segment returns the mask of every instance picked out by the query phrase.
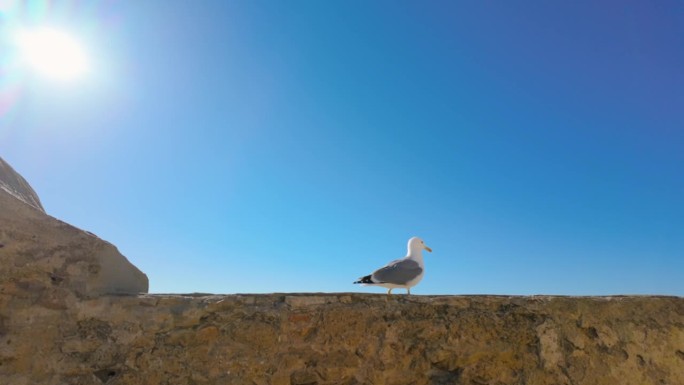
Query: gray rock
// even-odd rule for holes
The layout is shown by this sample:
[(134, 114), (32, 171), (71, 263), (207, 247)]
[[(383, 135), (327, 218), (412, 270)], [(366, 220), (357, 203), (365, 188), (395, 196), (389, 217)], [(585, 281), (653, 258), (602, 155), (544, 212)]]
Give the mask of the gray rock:
[(14, 197), (31, 206), (41, 211), (45, 212), (38, 196), (25, 179), (20, 175), (6, 162), (0, 157), (0, 190), (3, 190)]

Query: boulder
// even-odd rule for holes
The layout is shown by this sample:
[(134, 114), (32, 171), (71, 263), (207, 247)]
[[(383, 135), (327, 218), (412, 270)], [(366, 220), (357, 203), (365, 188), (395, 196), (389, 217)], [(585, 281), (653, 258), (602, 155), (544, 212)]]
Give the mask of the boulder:
[(20, 296), (27, 296), (36, 301), (47, 301), (58, 307), (65, 306), (65, 302), (72, 294), (78, 298), (94, 297), (105, 294), (122, 294), (147, 293), (149, 284), (147, 276), (132, 264), (111, 244), (100, 239), (94, 235), (56, 219), (46, 214), (37, 196), (29, 184), (6, 163), (0, 159), (0, 293), (15, 293)]

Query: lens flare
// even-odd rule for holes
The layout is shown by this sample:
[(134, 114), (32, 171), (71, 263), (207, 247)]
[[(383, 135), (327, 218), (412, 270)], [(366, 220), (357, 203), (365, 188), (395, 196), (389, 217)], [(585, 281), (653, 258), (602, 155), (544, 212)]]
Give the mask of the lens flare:
[(43, 91), (61, 89), (68, 90), (90, 88), (101, 79), (101, 56), (102, 48), (94, 44), (95, 38), (103, 31), (118, 27), (116, 8), (110, 0), (0, 0), (0, 138), (14, 127), (13, 121), (20, 111), (20, 105), (28, 103), (31, 95), (42, 95)]
[(16, 33), (15, 41), (19, 49), (21, 57), (25, 63), (42, 75), (55, 80), (73, 80), (84, 74), (88, 68), (88, 62), (86, 54), (77, 40), (65, 32), (52, 28), (44, 27), (31, 30), (21, 30)]

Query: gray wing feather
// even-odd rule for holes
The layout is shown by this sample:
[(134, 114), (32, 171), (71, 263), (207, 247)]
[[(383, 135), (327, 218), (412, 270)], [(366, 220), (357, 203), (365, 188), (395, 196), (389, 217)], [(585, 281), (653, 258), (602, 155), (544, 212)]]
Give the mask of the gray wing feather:
[(372, 274), (372, 278), (375, 282), (382, 283), (389, 283), (401, 285), (405, 284), (418, 276), (422, 271), (422, 269), (416, 261), (409, 259), (400, 259), (391, 262), (384, 267), (377, 270)]

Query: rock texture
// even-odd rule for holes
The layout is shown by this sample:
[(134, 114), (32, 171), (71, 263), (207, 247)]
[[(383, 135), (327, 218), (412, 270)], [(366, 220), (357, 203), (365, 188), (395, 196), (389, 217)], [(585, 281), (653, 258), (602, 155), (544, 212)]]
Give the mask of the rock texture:
[(598, 297), (392, 296), (363, 294), (169, 295), (113, 296), (82, 300), (69, 297), (61, 307), (29, 300), (21, 295), (2, 293), (0, 297), (0, 384), (103, 384), (116, 385), (197, 384), (301, 385), (310, 384), (490, 384), (607, 385), (684, 384), (684, 299), (676, 297)]
[(28, 183), (0, 158), (0, 293), (27, 296), (38, 302), (56, 307), (63, 307), (63, 299), (69, 296), (90, 297), (103, 294), (124, 293), (146, 293), (148, 289), (148, 277), (133, 265), (110, 244), (89, 233), (46, 215), (37, 196)]
[(0, 190), (33, 207), (41, 211), (45, 212), (38, 196), (25, 179), (19, 174), (7, 163), (0, 157)]

